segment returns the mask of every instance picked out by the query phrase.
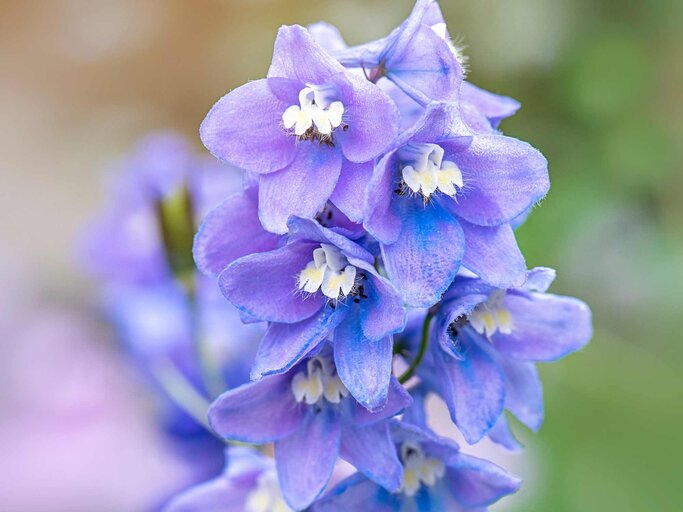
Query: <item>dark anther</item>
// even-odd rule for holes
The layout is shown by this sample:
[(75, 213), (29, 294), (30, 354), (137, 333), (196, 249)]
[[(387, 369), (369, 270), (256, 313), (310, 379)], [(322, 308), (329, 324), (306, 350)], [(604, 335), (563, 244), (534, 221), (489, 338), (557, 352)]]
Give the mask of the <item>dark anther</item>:
[(336, 307), (335, 303), (331, 301), (329, 304), (332, 309), (335, 309)]
[(342, 127), (342, 131), (346, 132), (349, 128), (349, 125), (345, 125)]
[(332, 219), (333, 213), (331, 210), (329, 210), (326, 215), (327, 219), (328, 220)]
[(360, 301), (360, 299), (358, 298), (354, 298), (354, 303), (359, 303)]

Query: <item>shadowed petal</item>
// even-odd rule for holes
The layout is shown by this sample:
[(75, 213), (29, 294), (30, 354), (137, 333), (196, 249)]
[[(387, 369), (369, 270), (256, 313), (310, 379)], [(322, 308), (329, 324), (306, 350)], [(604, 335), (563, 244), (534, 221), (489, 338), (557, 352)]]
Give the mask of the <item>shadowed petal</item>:
[(491, 441), (502, 446), (509, 451), (514, 452), (520, 452), (524, 447), (515, 437), (511, 431), (505, 414), (501, 414), (501, 415), (493, 428), (489, 431), (488, 436)]
[(339, 451), (341, 426), (338, 417), (331, 408), (324, 407), (316, 413), (311, 410), (307, 415), (303, 427), (289, 437), (281, 439), (275, 442), (275, 452), (276, 466), (283, 496), (289, 505), (296, 510), (302, 510), (311, 504), (323, 490), (330, 479)]
[(401, 413), (405, 409), (412, 405), (412, 397), (398, 381), (395, 377), (391, 377), (387, 399), (386, 403), (383, 407), (371, 412), (367, 409), (354, 402), (351, 412), (351, 419), (355, 425), (361, 426), (371, 424), (391, 417)]
[(388, 280), (378, 275), (368, 273), (370, 278), (363, 284), (367, 299), (361, 300), (360, 305), (361, 312), (360, 319), (364, 335), (369, 339), (374, 341), (396, 333), (402, 330), (405, 325), (406, 317), (406, 311), (403, 306), (403, 302), (398, 292)]
[(506, 358), (500, 358), (499, 362), (505, 374), (507, 383), (506, 390), (506, 408), (516, 416), (521, 422), (534, 431), (538, 431), (542, 424), (544, 416), (544, 409), (542, 385), (535, 365), (531, 363), (512, 361)]
[(366, 191), (365, 215), (364, 228), (381, 242), (387, 244), (394, 243), (399, 237), (401, 230), (401, 219), (399, 215), (394, 209), (392, 204), (399, 182), (397, 177), (398, 157), (396, 153), (390, 153), (379, 160), (375, 167), (373, 175)]
[(388, 423), (382, 422), (363, 427), (345, 425), (342, 432), (340, 451), (340, 456), (368, 477), (392, 492), (398, 491), (401, 485), (403, 469), (397, 455), (396, 450), (389, 431)]
[(494, 503), (504, 496), (517, 492), (521, 484), (521, 480), (494, 464), (487, 461), (463, 454), (459, 454), (450, 462), (445, 477), (449, 488), (454, 497), (462, 504), (470, 507), (483, 506)]
[(460, 224), (464, 232), (466, 247), (462, 265), (476, 274), (486, 283), (498, 288), (505, 289), (522, 285), (526, 278), (526, 263), (516, 241), (512, 228), (507, 224), (501, 226), (491, 227), (478, 226), (461, 220)]
[(401, 508), (402, 500), (400, 494), (391, 494), (375, 483), (360, 474), (355, 474), (343, 481), (313, 506), (313, 512), (339, 512), (362, 511), (366, 510), (376, 512), (398, 512)]

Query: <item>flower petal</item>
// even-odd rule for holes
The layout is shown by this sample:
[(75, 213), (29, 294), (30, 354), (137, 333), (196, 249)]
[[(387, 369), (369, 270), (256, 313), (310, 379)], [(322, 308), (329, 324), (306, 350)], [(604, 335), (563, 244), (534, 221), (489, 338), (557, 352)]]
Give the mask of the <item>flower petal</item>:
[(462, 347), (463, 360), (456, 359), (438, 349), (440, 358), (435, 366), (437, 381), (441, 383), (442, 395), (448, 406), (452, 418), (469, 444), (477, 443), (491, 429), (502, 412), (505, 404), (505, 377), (497, 363), (489, 353), (482, 348), (481, 343), (475, 339), (476, 335), (463, 328), (459, 333), (458, 340)]
[(278, 32), (274, 47), (272, 62), (267, 77), (281, 77), (296, 80), (302, 84), (325, 85), (331, 75), (345, 71), (343, 67), (320, 47), (313, 39), (310, 34), (304, 27), (297, 25), (281, 26)]
[(412, 397), (398, 381), (395, 377), (391, 377), (387, 399), (386, 403), (383, 407), (372, 412), (356, 403), (351, 410), (351, 419), (354, 424), (358, 426), (368, 425), (394, 416), (400, 413), (412, 404)]
[(335, 77), (334, 82), (339, 90), (345, 109), (343, 121), (349, 128), (335, 131), (334, 140), (340, 143), (345, 157), (352, 162), (366, 162), (378, 156), (390, 146), (397, 138), (400, 119), (398, 109), (387, 94), (376, 85), (363, 78), (347, 74)]
[(193, 250), (194, 258), (199, 270), (208, 275), (217, 276), (230, 263), (241, 257), (251, 253), (269, 251), (276, 248), (279, 238), (275, 235), (264, 230), (259, 222), (257, 210), (257, 191), (252, 188), (228, 198), (211, 211), (206, 217), (195, 236)]
[(219, 284), (224, 296), (240, 310), (250, 316), (265, 321), (289, 323), (295, 323), (310, 317), (322, 308), (325, 302), (320, 295), (303, 296), (297, 289), (297, 277), (310, 261), (314, 247), (310, 244), (296, 243), (265, 253), (252, 254), (241, 258), (229, 265), (219, 276)]
[(270, 323), (259, 346), (251, 372), (252, 381), (264, 376), (284, 372), (288, 370), (329, 335), (343, 318), (342, 311), (324, 307), (320, 313), (309, 318), (293, 324)]
[(333, 191), (338, 180), (341, 167), (341, 154), (337, 149), (321, 146), (317, 143), (304, 141), (299, 144), (296, 157), (289, 166), (275, 173), (262, 176), (259, 185), (259, 217), (264, 227), (269, 231), (282, 234), (287, 232), (287, 220), (291, 215), (312, 219), (322, 208)]
[(342, 512), (371, 510), (375, 512), (397, 512), (401, 510), (402, 500), (399, 494), (391, 494), (380, 486), (358, 473), (344, 480), (315, 504), (313, 508), (313, 512)]
[(387, 422), (380, 422), (365, 427), (345, 425), (342, 431), (340, 451), (340, 456), (369, 478), (381, 485), (389, 491), (394, 492), (400, 489), (402, 481), (403, 468), (398, 458), (395, 447), (390, 434)]
[(243, 442), (259, 444), (270, 442), (290, 435), (301, 427), (304, 417), (305, 407), (296, 402), (290, 386), (291, 375), (278, 375), (265, 378), (258, 382), (246, 384), (224, 393), (213, 402), (208, 412), (209, 422), (214, 431), (223, 438)]
[(210, 152), (218, 158), (242, 168), (261, 173), (274, 172), (287, 166), (294, 159), (296, 151), (295, 139), (282, 128), (282, 114), (290, 105), (275, 96), (268, 84), (268, 80), (263, 79), (250, 82), (232, 91), (217, 102), (206, 116), (200, 128), (201, 140)]
[(511, 431), (505, 414), (501, 414), (501, 415), (493, 428), (489, 431), (488, 436), (490, 440), (499, 445), (512, 452), (520, 452), (524, 447), (515, 437)]
[(487, 118), (490, 123), (492, 128), (496, 129), (502, 120), (515, 114), (520, 108), (520, 103), (512, 98), (495, 94), (480, 88), (466, 81), (461, 84), (460, 94), (460, 98), (463, 103), (467, 103), (472, 105), (483, 115)]
[(334, 204), (340, 210), (353, 222), (362, 222), (364, 214), (365, 195), (373, 173), (373, 161), (369, 161), (364, 163), (354, 163), (344, 159), (342, 164), (340, 177), (330, 199)]
[(248, 478), (244, 478), (239, 481), (232, 481), (220, 476), (209, 481), (193, 487), (177, 496), (163, 508), (164, 512), (242, 512), (245, 508), (247, 497), (253, 490), (258, 474), (254, 474)]
[(368, 280), (364, 284), (364, 290), (367, 295), (367, 299), (361, 299), (360, 305), (361, 313), (360, 317), (363, 333), (369, 340), (374, 341), (399, 332), (404, 328), (406, 320), (406, 311), (403, 306), (403, 302), (398, 292), (388, 280), (367, 270)]
[(511, 315), (513, 326), (511, 334), (496, 333), (492, 338), (495, 347), (502, 353), (516, 359), (528, 361), (554, 361), (580, 349), (586, 345), (592, 336), (591, 311), (585, 303), (575, 298), (538, 293), (507, 293), (504, 303)]
[(393, 209), (393, 202), (398, 184), (397, 172), (398, 166), (398, 157), (396, 152), (383, 156), (376, 165), (370, 182), (366, 191), (364, 228), (381, 242), (388, 244), (393, 243), (399, 238), (401, 230), (401, 219), (398, 213)]
[(341, 425), (338, 417), (330, 407), (324, 407), (317, 412), (309, 410), (302, 428), (288, 437), (276, 441), (274, 446), (277, 472), (283, 496), (289, 505), (296, 510), (306, 509), (322, 492), (330, 479), (339, 451)]
[(352, 313), (336, 328), (334, 340), (334, 356), (336, 368), (343, 383), (358, 402), (369, 410), (375, 410), (385, 406), (392, 370), (392, 338), (387, 337), (377, 341), (370, 341), (364, 336), (357, 313)]
[(453, 496), (462, 504), (469, 507), (485, 506), (494, 503), (504, 496), (517, 492), (521, 484), (521, 480), (494, 464), (485, 460), (460, 453), (449, 462), (449, 466), (444, 477)]
[(507, 384), (506, 389), (506, 408), (511, 412), (524, 424), (533, 431), (538, 431), (542, 424), (544, 416), (544, 410), (542, 386), (536, 367), (533, 363), (513, 361), (506, 358), (500, 358), (499, 362), (505, 374)]
[(411, 201), (401, 206), (402, 229), (398, 240), (390, 245), (381, 245), (382, 253), (386, 269), (390, 279), (400, 292), (406, 304), (412, 307), (428, 307), (436, 303), (453, 280), (459, 268), (465, 247), (463, 232), (458, 222), (445, 209), (433, 204), (422, 207)]
[(497, 134), (474, 136), (469, 146), (464, 151), (460, 147), (452, 148), (450, 143), (446, 141), (440, 143), (446, 151), (445, 159), (454, 161), (461, 170), (465, 186), (463, 195), (458, 197), (458, 202), (452, 202), (450, 209), (460, 217), (474, 224), (486, 226), (493, 226), (507, 223), (529, 208), (546, 194), (550, 186), (547, 169), (547, 162), (543, 155), (527, 143)]
[(464, 232), (466, 245), (462, 265), (476, 274), (486, 283), (497, 288), (505, 289), (522, 285), (526, 278), (526, 263), (516, 241), (513, 230), (508, 224), (492, 227), (478, 226), (461, 220), (461, 226)]
[(404, 33), (389, 54), (386, 63), (387, 77), (414, 99), (422, 104), (427, 104), (431, 101), (452, 100), (456, 98), (463, 76), (463, 70), (445, 40), (438, 36), (430, 27), (421, 26), (411, 34)]

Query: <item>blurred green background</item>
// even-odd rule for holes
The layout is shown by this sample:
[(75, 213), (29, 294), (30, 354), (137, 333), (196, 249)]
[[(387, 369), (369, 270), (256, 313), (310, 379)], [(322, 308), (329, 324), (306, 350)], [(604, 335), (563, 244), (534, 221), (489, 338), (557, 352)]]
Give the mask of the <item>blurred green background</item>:
[[(559, 276), (553, 291), (580, 296), (593, 307), (596, 334), (589, 348), (563, 362), (543, 368), (548, 418), (539, 435), (521, 435), (529, 448), (519, 468), (529, 482), (514, 501), (495, 510), (548, 512), (683, 511), (683, 380), (681, 347), (683, 266), (683, 1), (550, 0), (462, 0), (440, 2), (451, 33), (463, 35), (470, 60), (470, 80), (481, 87), (519, 99), (523, 109), (501, 129), (542, 149), (550, 163), (552, 191), (517, 234), (529, 264), (557, 267)], [(228, 90), (265, 74), (278, 25), (326, 20), (338, 26), (350, 44), (384, 35), (406, 17), (413, 3), (407, 0), (253, 0), (247, 1), (61, 0), (25, 2), (4, 0), (0, 5), (0, 44), (3, 124), (0, 151), (3, 160), (0, 211), (4, 222), (0, 232), (5, 270), (21, 266), (44, 298), (76, 307), (87, 308), (95, 293), (73, 263), (73, 237), (102, 202), (100, 169), (149, 130), (176, 128), (196, 141), (198, 125), (214, 101)]]

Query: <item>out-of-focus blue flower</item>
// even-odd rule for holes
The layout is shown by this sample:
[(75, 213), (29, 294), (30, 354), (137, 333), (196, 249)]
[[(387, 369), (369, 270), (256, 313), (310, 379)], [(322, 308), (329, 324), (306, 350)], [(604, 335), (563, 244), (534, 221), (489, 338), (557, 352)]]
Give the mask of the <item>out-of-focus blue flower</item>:
[(422, 119), (411, 129), (403, 133), (392, 150), (378, 162), (367, 188), (365, 227), (381, 244), (383, 261), (391, 281), (400, 290), (405, 301), (410, 306), (427, 307), (437, 302), (462, 265), (492, 285), (503, 287), (522, 284), (525, 276), (525, 263), (509, 223), (545, 195), (549, 187), (546, 160), (539, 152), (524, 142), (495, 133), (473, 134), (462, 122), (456, 107), (451, 104), (433, 103), (428, 106)]
[(194, 486), (176, 497), (164, 508), (164, 512), (292, 512), (282, 497), (273, 460), (262, 455), (252, 448), (235, 446), (225, 450), (226, 465), (222, 474), (210, 481)]
[(462, 512), (469, 511), (484, 512), (487, 506), (514, 492), (519, 488), (521, 481), (492, 463), (461, 453), (457, 445), (449, 440), (435, 436), (429, 431), (404, 423), (395, 422), (392, 426), (393, 439), (403, 467), (402, 485), (398, 492), (391, 492), (359, 474), (352, 476), (341, 483), (313, 506), (314, 512), (343, 512), (355, 510), (370, 510), (380, 512), (438, 512), (447, 511)]
[[(314, 41), (306, 29), (299, 26), (283, 26), (278, 33), (272, 62), (266, 78), (250, 82), (230, 92), (213, 107), (202, 124), (200, 132), (205, 146), (218, 158), (259, 174), (259, 217), (265, 228), (276, 233), (286, 233), (289, 215), (313, 218), (332, 195), (342, 173), (353, 174), (355, 164), (372, 160), (390, 145), (396, 137), (398, 128), (398, 112), (388, 96), (376, 85), (346, 70)], [(357, 200), (362, 200), (362, 191), (357, 191)], [(336, 205), (344, 211), (344, 204)]]
[[(254, 252), (231, 263), (220, 273), (219, 282), (222, 292), (242, 313), (245, 318), (271, 322), (257, 352), (251, 378), (285, 372), (326, 338), (333, 337), (335, 365), (343, 382), (357, 400), (370, 409), (380, 407), (386, 399), (392, 367), (392, 335), (403, 328), (405, 313), (401, 299), (389, 281), (377, 274), (373, 266), (374, 258), (370, 253), (338, 232), (322, 227), (315, 221), (293, 217), (289, 221), (289, 234), (284, 245), (272, 251)], [(252, 236), (247, 223), (247, 235), (240, 236), (240, 226), (231, 223), (230, 217), (216, 212), (205, 222), (195, 243), (195, 255), (199, 267), (215, 272), (226, 263), (223, 252), (206, 251), (202, 248), (220, 246), (228, 229), (234, 230), (230, 236), (240, 240), (242, 249), (252, 243), (261, 249), (260, 238)]]
[(592, 337), (591, 314), (586, 304), (577, 299), (544, 293), (556, 275), (552, 269), (537, 268), (528, 272), (526, 283), (521, 287), (504, 290), (494, 288), (478, 279), (458, 277), (445, 295), (434, 320), (429, 351), (418, 371), (421, 381), (445, 400), (453, 420), (469, 443), (475, 443), (487, 434), (495, 441), (511, 449), (520, 447), (509, 432), (503, 411), (507, 409), (532, 430), (539, 430), (543, 419), (542, 387), (534, 363), (554, 361), (582, 348)]
[[(250, 363), (263, 330), (261, 326), (243, 326), (236, 309), (224, 300), (212, 282), (193, 271), (191, 249), (194, 224), (215, 204), (241, 187), (243, 173), (218, 163), (209, 157), (197, 155), (185, 139), (173, 133), (159, 133), (144, 138), (129, 156), (115, 167), (111, 178), (114, 183), (105, 210), (88, 228), (83, 241), (83, 259), (86, 267), (103, 280), (101, 296), (105, 312), (114, 325), (124, 346), (157, 393), (155, 402), (163, 428), (175, 437), (178, 447), (191, 446), (194, 459), (201, 465), (207, 458), (220, 462), (222, 446), (197, 420), (197, 415), (205, 416), (206, 411), (191, 411), (181, 408), (165, 386), (160, 386), (160, 379), (176, 384), (181, 381), (201, 397), (215, 396), (229, 386), (236, 386), (248, 380)], [(163, 217), (167, 214), (185, 230), (179, 233), (188, 240), (170, 240), (188, 252), (182, 257), (190, 264), (184, 277), (177, 276), (165, 237), (164, 229), (179, 229), (175, 224), (165, 226)], [(208, 389), (200, 359), (211, 362), (214, 389)], [(163, 209), (169, 204), (177, 208), (168, 212)]]
[(371, 413), (352, 398), (336, 370), (330, 346), (325, 346), (310, 357), (302, 361), (285, 374), (270, 376), (227, 392), (219, 397), (209, 409), (209, 420), (213, 429), (225, 439), (259, 444), (274, 442), (276, 465), (283, 494), (288, 503), (297, 510), (308, 507), (328, 483), (338, 456), (346, 460), (370, 478), (391, 490), (399, 490), (401, 479), (401, 467), (396, 456), (385, 419), (400, 413), (412, 400), (396, 379), (392, 379), (384, 407), (375, 413)]

